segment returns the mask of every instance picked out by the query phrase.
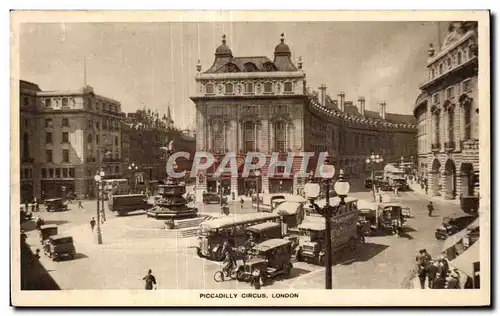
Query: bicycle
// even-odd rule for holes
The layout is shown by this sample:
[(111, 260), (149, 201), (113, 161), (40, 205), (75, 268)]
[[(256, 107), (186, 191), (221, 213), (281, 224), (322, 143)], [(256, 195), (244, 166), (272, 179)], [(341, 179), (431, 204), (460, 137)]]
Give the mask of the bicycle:
[(223, 268), (224, 269), (215, 272), (214, 275), (214, 279), (217, 283), (222, 282), (224, 282), (226, 277), (229, 277), (229, 281), (230, 280), (236, 279), (237, 273), (237, 268), (235, 268), (231, 269), (229, 275), (225, 275), (225, 269)]

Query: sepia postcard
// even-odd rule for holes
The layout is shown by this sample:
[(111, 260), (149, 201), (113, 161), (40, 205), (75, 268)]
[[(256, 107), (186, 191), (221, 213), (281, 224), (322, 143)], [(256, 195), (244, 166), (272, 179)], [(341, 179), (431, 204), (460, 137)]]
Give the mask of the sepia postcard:
[(490, 12), (484, 11), (22, 11), (11, 11), (11, 289), (13, 306), (486, 306), (491, 304), (490, 259)]

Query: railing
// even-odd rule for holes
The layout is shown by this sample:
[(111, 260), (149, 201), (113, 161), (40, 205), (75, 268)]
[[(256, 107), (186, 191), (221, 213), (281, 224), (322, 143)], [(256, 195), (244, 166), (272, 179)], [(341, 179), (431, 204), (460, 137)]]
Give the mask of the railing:
[(454, 141), (450, 141), (445, 143), (445, 148), (447, 151), (451, 151), (455, 149), (455, 143)]
[(440, 143), (435, 143), (431, 145), (432, 150), (435, 151), (439, 151), (441, 147)]

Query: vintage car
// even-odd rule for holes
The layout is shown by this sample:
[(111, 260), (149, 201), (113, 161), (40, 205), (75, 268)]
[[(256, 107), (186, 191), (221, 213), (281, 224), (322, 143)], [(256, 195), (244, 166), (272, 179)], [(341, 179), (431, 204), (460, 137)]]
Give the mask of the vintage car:
[(65, 257), (68, 257), (72, 259), (75, 258), (76, 252), (73, 240), (73, 237), (70, 236), (54, 235), (49, 237), (46, 241), (46, 251), (49, 257), (54, 261), (58, 261)]
[(397, 187), (399, 191), (406, 191), (410, 190), (410, 188), (406, 180), (407, 179), (402, 178), (398, 178), (393, 180), (393, 185)]
[(381, 181), (379, 185), (380, 190), (385, 191), (392, 191), (393, 189), (392, 185), (389, 182), (385, 181)]
[(289, 240), (281, 239), (270, 239), (256, 245), (252, 250), (248, 258), (243, 265), (239, 267), (236, 277), (238, 281), (248, 281), (252, 279), (252, 276), (258, 274), (264, 283), (271, 278), (280, 275), (289, 275), (293, 267), (291, 262), (292, 254), (292, 244)]
[(44, 201), (46, 208), (47, 212), (56, 211), (67, 211), (68, 209), (68, 207), (64, 200), (60, 198), (55, 198), (53, 199), (48, 199)]
[(216, 203), (220, 203), (221, 201), (220, 195), (217, 193), (203, 193), (203, 195), (202, 200), (204, 204)]
[(47, 225), (43, 225), (40, 227), (39, 234), (41, 243), (43, 244), (50, 236), (57, 235), (58, 231), (58, 226), (54, 224), (49, 224)]
[(442, 224), (439, 228), (436, 229), (435, 234), (436, 239), (440, 240), (444, 240), (462, 230), (475, 221), (477, 217), (471, 216), (462, 216), (460, 217), (444, 217)]
[(403, 207), (401, 205), (392, 203), (393, 204), (381, 204), (377, 213), (378, 228), (387, 232), (391, 234), (400, 234), (402, 230), (404, 224), (406, 220), (405, 219)]
[(20, 222), (23, 223), (23, 222), (31, 220), (33, 216), (32, 214), (33, 213), (28, 210), (30, 209), (25, 209), (25, 207), (26, 206), (22, 205), (20, 207)]
[(128, 194), (126, 195), (111, 195), (108, 201), (108, 208), (111, 212), (115, 212), (117, 216), (121, 216), (126, 215), (131, 212), (142, 210), (146, 210), (152, 207), (152, 205), (148, 203), (146, 195), (140, 194)]

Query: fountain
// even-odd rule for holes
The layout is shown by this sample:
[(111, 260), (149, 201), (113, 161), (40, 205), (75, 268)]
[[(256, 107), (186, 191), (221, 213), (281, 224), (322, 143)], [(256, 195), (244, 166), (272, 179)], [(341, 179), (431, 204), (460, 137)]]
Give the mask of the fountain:
[(154, 207), (146, 212), (148, 217), (153, 217), (158, 219), (162, 218), (172, 220), (193, 218), (197, 216), (198, 210), (197, 208), (187, 206), (187, 202), (183, 195), (186, 191), (185, 185), (182, 183), (178, 183), (174, 180), (168, 177), (165, 185), (158, 185), (158, 193), (161, 197), (156, 202)]
[[(180, 183), (169, 175), (168, 164), (167, 167), (167, 177), (165, 185), (158, 185), (158, 193), (161, 197), (155, 202), (155, 207), (146, 211), (147, 217), (153, 217), (157, 219), (166, 219), (173, 224), (175, 220), (188, 219), (197, 217), (198, 209), (196, 208), (187, 206), (187, 201), (183, 196), (186, 192), (186, 188), (184, 183)], [(168, 162), (169, 158), (174, 152), (173, 145), (173, 141), (170, 141), (168, 147), (161, 147), (161, 149), (166, 151), (166, 161)], [(177, 172), (175, 162), (174, 161), (173, 170)]]

